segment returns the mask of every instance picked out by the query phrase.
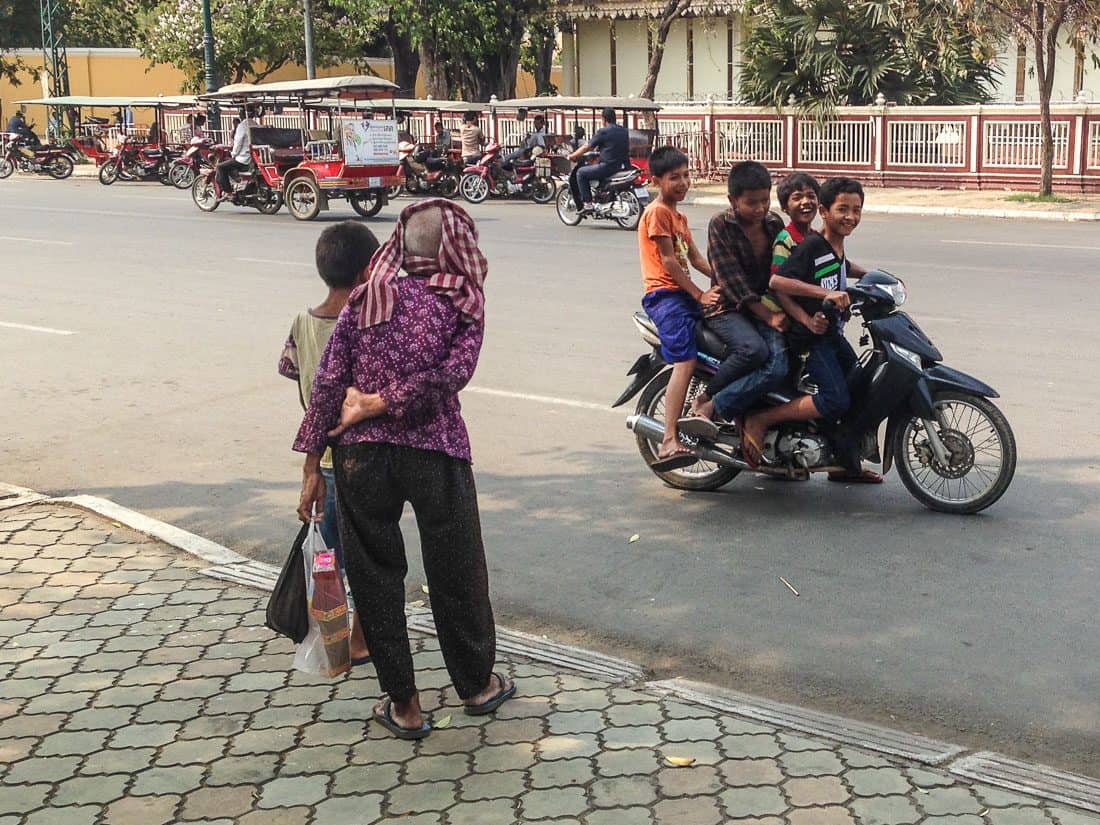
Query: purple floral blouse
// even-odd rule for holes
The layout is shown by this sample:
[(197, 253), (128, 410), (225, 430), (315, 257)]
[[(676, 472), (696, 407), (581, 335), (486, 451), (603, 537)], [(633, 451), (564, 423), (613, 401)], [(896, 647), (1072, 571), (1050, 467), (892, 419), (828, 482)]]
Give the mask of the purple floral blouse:
[(471, 457), (468, 434), (461, 415), (458, 393), (474, 374), (483, 340), (483, 326), (463, 322), (451, 299), (429, 290), (425, 278), (399, 277), (396, 306), (390, 321), (359, 330), (355, 313), (346, 308), (341, 313), (316, 373), (310, 402), (292, 449), (319, 455), (329, 443), (327, 432), (337, 426), (346, 388), (353, 385), (364, 393), (379, 393), (386, 402), (388, 412), (347, 429), (334, 443), (344, 445), (374, 441), (437, 451), (468, 461)]

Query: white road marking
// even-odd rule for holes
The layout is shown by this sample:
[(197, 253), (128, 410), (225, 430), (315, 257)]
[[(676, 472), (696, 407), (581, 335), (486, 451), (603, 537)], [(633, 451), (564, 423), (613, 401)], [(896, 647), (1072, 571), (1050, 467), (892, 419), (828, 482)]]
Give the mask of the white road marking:
[(1033, 243), (999, 242), (975, 240), (941, 240), (941, 243), (959, 245), (972, 245), (995, 246), (1030, 248), (1039, 248), (1062, 249), (1090, 251), (1100, 251), (1100, 246), (1092, 246), (1057, 244)]
[(0, 236), (0, 241), (35, 243), (53, 245), (60, 245), (73, 246), (72, 242), (44, 239), (10, 236)]
[(528, 401), (537, 403), (614, 413), (619, 416), (620, 411), (612, 409), (609, 404), (603, 404), (549, 396), (516, 392), (477, 386), (467, 386), (464, 391), (470, 393)]
[(60, 335), (65, 336), (77, 334), (75, 331), (62, 330), (53, 328), (37, 326), (11, 322), (0, 322), (0, 327), (10, 328), (42, 333)]
[(309, 267), (312, 265), (305, 263), (292, 261), (256, 258), (244, 257), (238, 257), (233, 260), (244, 262), (286, 266)]

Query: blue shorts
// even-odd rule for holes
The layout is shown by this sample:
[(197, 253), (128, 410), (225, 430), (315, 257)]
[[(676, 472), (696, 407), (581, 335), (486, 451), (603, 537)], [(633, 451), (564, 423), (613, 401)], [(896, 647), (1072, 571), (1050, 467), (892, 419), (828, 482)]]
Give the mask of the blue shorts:
[(642, 306), (657, 327), (661, 340), (661, 354), (667, 363), (673, 364), (696, 359), (698, 351), (695, 338), (696, 323), (702, 318), (701, 308), (698, 302), (682, 290), (662, 289), (643, 295)]

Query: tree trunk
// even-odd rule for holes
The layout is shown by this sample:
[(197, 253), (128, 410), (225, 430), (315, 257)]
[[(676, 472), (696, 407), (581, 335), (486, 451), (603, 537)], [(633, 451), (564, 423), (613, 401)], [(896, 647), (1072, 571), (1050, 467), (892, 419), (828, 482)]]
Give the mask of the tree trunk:
[(652, 52), (650, 56), (646, 77), (638, 97), (652, 99), (662, 64), (667, 36), (674, 22), (681, 17), (692, 5), (693, 0), (668, 0), (661, 14), (659, 23), (654, 36)]
[(447, 100), (451, 98), (451, 86), (447, 73), (447, 67), (444, 59), (434, 40), (425, 38), (421, 41), (419, 49), (420, 64), (424, 71), (424, 79), (425, 93), (434, 99), (441, 100)]
[(392, 19), (384, 26), (384, 36), (393, 60), (394, 70), (394, 82), (401, 88), (403, 96), (416, 97), (416, 81), (421, 61), (420, 55), (414, 47), (410, 38), (398, 30)]
[(557, 91), (551, 79), (554, 53), (556, 42), (551, 29), (549, 36), (540, 41), (535, 48), (535, 63), (534, 76), (536, 95), (552, 94)]

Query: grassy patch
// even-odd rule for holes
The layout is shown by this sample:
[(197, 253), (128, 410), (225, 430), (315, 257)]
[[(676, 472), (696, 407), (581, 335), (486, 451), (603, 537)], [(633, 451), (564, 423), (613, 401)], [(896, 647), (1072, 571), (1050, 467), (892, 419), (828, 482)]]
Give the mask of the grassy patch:
[(1057, 203), (1061, 204), (1074, 202), (1073, 198), (1066, 197), (1055, 195), (1041, 195), (1033, 193), (1018, 193), (1006, 196), (1005, 200), (1013, 202), (1038, 203)]

